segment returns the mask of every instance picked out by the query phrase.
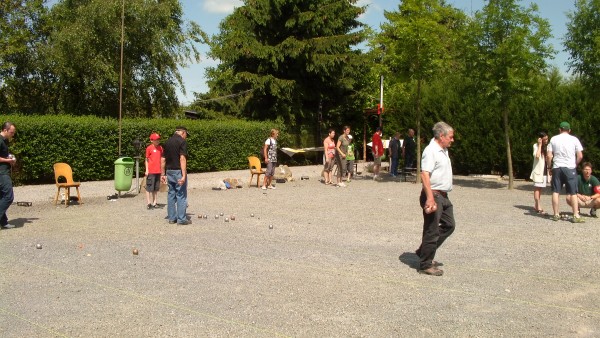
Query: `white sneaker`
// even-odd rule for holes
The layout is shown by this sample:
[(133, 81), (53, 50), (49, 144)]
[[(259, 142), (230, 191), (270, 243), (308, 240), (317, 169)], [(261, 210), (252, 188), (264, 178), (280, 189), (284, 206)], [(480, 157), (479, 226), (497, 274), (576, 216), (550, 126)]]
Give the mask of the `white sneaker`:
[(346, 185), (342, 182), (341, 182), (337, 184), (339, 185), (337, 186), (342, 187), (346, 187)]
[(10, 224), (5, 224), (7, 225), (3, 225), (2, 228), (9, 229), (15, 228), (17, 226)]
[(267, 190), (267, 187), (266, 186), (262, 186), (261, 189), (263, 190)]
[(276, 187), (271, 185), (267, 187), (269, 188), (267, 189), (276, 189)]

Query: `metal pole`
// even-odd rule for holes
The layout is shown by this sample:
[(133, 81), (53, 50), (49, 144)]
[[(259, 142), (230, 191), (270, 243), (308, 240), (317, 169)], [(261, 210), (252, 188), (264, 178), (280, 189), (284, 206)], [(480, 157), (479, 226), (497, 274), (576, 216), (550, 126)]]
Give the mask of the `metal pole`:
[(125, 0), (122, 0), (122, 4), (121, 27), (121, 38), (120, 61), (120, 70), (119, 93), (119, 117), (118, 124), (119, 134), (118, 151), (120, 157), (122, 153), (121, 150), (122, 128), (122, 104), (123, 82), (123, 58), (124, 52), (123, 54), (124, 46), (124, 4)]
[(139, 176), (139, 164), (140, 156), (136, 156), (136, 186), (137, 192), (139, 195), (140, 191)]
[(384, 109), (383, 90), (384, 83), (383, 85), (384, 80), (384, 76), (382, 74), (380, 77), (380, 104), (381, 114), (379, 114), (379, 127), (382, 127), (382, 116)]

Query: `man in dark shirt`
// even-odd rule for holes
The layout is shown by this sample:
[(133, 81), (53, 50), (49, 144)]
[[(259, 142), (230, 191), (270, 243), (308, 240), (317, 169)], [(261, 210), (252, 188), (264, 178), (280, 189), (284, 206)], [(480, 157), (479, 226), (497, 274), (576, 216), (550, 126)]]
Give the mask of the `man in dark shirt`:
[(14, 200), (13, 187), (10, 175), (11, 173), (11, 168), (16, 162), (15, 157), (9, 153), (8, 143), (14, 136), (16, 129), (13, 123), (9, 122), (5, 122), (2, 126), (0, 145), (0, 226), (4, 228), (11, 228), (15, 226), (8, 224), (8, 220), (6, 212)]
[(169, 185), (167, 209), (169, 224), (176, 224), (185, 225), (191, 223), (186, 217), (187, 201), (187, 144), (186, 139), (189, 134), (185, 127), (177, 127), (175, 133), (168, 139), (164, 145), (164, 151), (161, 160), (161, 180)]
[(402, 155), (405, 161), (403, 166), (406, 168), (414, 168), (414, 164), (416, 153), (416, 143), (414, 139), (415, 132), (413, 129), (409, 129), (407, 135), (404, 139), (402, 146)]

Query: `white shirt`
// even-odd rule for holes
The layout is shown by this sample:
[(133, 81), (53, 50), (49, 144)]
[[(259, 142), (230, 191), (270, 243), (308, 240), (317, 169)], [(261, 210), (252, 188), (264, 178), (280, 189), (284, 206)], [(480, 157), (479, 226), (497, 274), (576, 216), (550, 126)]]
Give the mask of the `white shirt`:
[(583, 151), (583, 148), (578, 138), (569, 134), (569, 133), (564, 132), (557, 135), (553, 136), (548, 144), (547, 151), (553, 153), (553, 168), (559, 168), (561, 167), (570, 169), (574, 169), (577, 167), (576, 156), (578, 151)]
[(448, 192), (452, 190), (452, 176), (453, 176), (450, 157), (449, 159), (448, 149), (442, 149), (437, 142), (436, 142), (434, 137), (422, 153), (421, 170), (430, 173), (430, 179), (431, 189)]

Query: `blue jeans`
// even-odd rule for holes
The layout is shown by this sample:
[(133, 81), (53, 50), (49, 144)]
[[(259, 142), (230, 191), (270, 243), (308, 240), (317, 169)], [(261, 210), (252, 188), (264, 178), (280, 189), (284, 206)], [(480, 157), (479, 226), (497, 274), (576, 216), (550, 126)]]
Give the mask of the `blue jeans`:
[(4, 226), (8, 224), (8, 220), (6, 212), (11, 205), (14, 199), (13, 188), (12, 182), (10, 176), (6, 174), (0, 174), (0, 226)]
[(391, 157), (391, 161), (390, 174), (395, 176), (399, 173), (397, 171), (398, 163), (398, 157)]
[(167, 178), (167, 182), (169, 187), (168, 194), (168, 202), (167, 206), (168, 218), (169, 221), (175, 221), (178, 223), (183, 223), (187, 221), (186, 215), (187, 201), (187, 178), (183, 185), (178, 185), (178, 180), (182, 178), (182, 170), (166, 170)]

